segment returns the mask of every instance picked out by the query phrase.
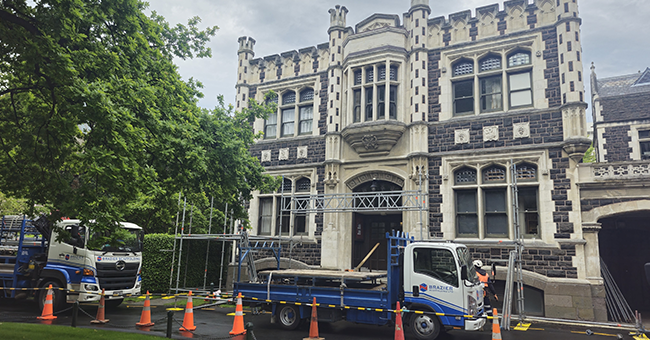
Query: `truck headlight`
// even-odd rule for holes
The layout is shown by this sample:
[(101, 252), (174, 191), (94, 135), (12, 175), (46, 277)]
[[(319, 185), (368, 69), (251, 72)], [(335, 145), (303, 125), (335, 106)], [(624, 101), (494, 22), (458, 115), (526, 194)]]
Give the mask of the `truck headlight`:
[(476, 315), (477, 313), (477, 300), (471, 296), (469, 294), (468, 296), (468, 314), (471, 315)]
[(84, 287), (86, 291), (97, 291), (100, 289), (97, 286), (93, 285), (85, 284)]

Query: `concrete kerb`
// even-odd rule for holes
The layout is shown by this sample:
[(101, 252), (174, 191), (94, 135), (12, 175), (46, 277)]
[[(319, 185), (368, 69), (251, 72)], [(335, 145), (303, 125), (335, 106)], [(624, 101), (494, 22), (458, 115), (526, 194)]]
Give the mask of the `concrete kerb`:
[(561, 325), (573, 326), (586, 327), (594, 327), (606, 329), (611, 329), (627, 331), (633, 332), (637, 330), (633, 324), (625, 324), (605, 323), (584, 321), (563, 319), (558, 319), (539, 317), (526, 316), (524, 320), (528, 322), (543, 323)]

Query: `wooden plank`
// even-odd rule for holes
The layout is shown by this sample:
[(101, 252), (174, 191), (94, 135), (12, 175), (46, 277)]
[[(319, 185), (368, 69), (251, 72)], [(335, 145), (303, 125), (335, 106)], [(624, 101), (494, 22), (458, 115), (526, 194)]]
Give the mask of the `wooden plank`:
[(346, 279), (347, 280), (370, 280), (385, 277), (387, 272), (350, 272), (331, 270), (322, 270), (316, 269), (312, 270), (308, 269), (287, 269), (285, 270), (275, 270), (261, 271), (260, 274), (268, 275), (272, 273), (272, 277), (291, 277), (314, 278)]
[(372, 249), (358, 265), (352, 270), (355, 272), (357, 272), (361, 266), (365, 263), (374, 252), (380, 244), (381, 243), (376, 243), (376, 244)]

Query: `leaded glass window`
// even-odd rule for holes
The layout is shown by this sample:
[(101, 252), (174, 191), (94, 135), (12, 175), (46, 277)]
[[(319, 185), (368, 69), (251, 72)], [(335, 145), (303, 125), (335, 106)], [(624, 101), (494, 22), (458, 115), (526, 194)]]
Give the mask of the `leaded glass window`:
[(460, 170), (456, 172), (455, 177), (455, 183), (458, 184), (475, 184), (477, 179), (476, 174), (476, 170), (472, 169), (465, 168)]
[(506, 178), (506, 172), (505, 168), (500, 167), (496, 166), (493, 166), (483, 171), (483, 179), (484, 183), (495, 182), (505, 182)]
[(522, 164), (517, 166), (517, 180), (536, 180), (537, 176), (536, 169), (537, 171), (536, 167), (526, 164)]
[(391, 66), (390, 69), (390, 80), (395, 81), (397, 81), (397, 67), (395, 66)]
[(468, 74), (472, 74), (474, 73), (473, 66), (474, 66), (472, 62), (462, 62), (454, 66), (453, 71), (453, 75), (456, 76)]
[(291, 91), (292, 92), (284, 93), (282, 103), (283, 105), (295, 103), (296, 101), (296, 96), (295, 92)]
[(285, 178), (283, 181), (282, 188), (283, 192), (287, 193), (291, 193), (292, 191), (292, 181), (289, 179)]
[(512, 67), (517, 66), (530, 64), (531, 62), (530, 58), (530, 54), (526, 52), (517, 52), (517, 53), (510, 55), (508, 59), (508, 67)]
[(354, 72), (354, 85), (360, 85), (362, 82), (362, 74), (361, 70), (357, 70), (355, 71)]
[(300, 94), (300, 100), (301, 102), (314, 100), (313, 99), (314, 95), (314, 90), (312, 89), (304, 89)]
[(308, 192), (310, 191), (311, 183), (310, 179), (306, 178), (303, 177), (296, 182), (296, 192)]
[(367, 68), (366, 71), (366, 83), (369, 83), (374, 82), (374, 68)]
[(485, 59), (483, 59), (480, 63), (480, 72), (492, 70), (501, 69), (501, 58), (499, 57), (489, 57)]
[(378, 67), (378, 80), (381, 81), (386, 79), (386, 70), (385, 66), (380, 66), (382, 67)]

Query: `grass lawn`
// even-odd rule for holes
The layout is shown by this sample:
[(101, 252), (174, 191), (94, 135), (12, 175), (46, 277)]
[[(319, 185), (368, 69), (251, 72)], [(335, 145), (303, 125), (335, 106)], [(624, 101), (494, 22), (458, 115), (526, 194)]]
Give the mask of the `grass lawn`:
[(2, 322), (0, 325), (0, 333), (3, 340), (18, 339), (40, 339), (57, 340), (86, 339), (102, 339), (139, 340), (149, 340), (157, 337), (133, 333), (119, 332), (103, 330), (82, 328), (74, 328), (67, 326), (15, 323)]

